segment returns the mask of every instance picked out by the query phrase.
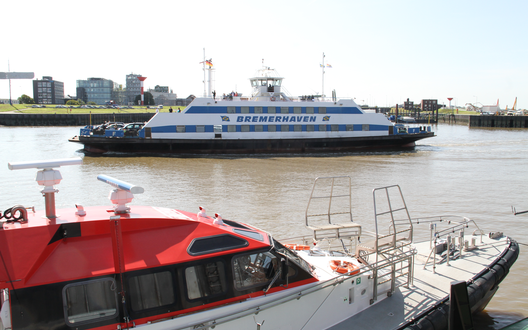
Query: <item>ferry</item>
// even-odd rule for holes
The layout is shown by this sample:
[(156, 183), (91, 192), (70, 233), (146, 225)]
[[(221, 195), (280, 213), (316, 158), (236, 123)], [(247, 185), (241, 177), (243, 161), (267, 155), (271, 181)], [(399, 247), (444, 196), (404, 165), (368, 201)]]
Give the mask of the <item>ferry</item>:
[[(5, 210), (1, 217), (0, 246), (0, 329), (143, 329), (147, 330), (178, 329), (375, 329), (423, 329), (434, 323), (434, 329), (446, 329), (449, 322), (456, 330), (471, 321), (471, 314), (483, 309), (493, 296), (515, 262), (519, 252), (518, 243), (497, 231), (486, 234), (474, 220), (464, 217), (442, 216), (431, 218), (411, 218), (399, 185), (373, 189), (374, 222), (359, 220), (352, 217), (351, 177), (319, 177), (315, 181), (304, 216), (299, 225), (309, 230), (307, 235), (280, 239), (250, 224), (252, 219), (230, 220), (199, 205), (192, 211), (133, 204), (134, 195), (146, 192), (141, 187), (107, 175), (96, 176), (101, 184), (110, 184), (109, 205), (89, 206), (78, 204), (57, 211), (55, 207), (56, 187), (63, 179), (59, 167), (82, 165), (81, 158), (8, 163), (10, 170), (36, 169), (38, 183), (45, 198), (45, 210), (27, 209), (21, 203)], [(421, 242), (415, 237), (430, 237)]]
[(407, 126), (390, 122), (384, 114), (364, 111), (351, 99), (337, 99), (334, 92), (331, 100), (322, 97), (306, 96), (294, 99), (283, 93), (282, 86), (283, 79), (274, 69), (265, 66), (250, 80), (253, 91), (251, 97), (245, 98), (234, 93), (217, 99), (214, 92), (211, 97), (196, 98), (181, 112), (158, 112), (134, 135), (121, 130), (96, 131), (92, 125), (80, 129), (80, 134), (69, 139), (69, 141), (83, 144), (86, 154), (101, 154), (110, 155), (117, 152), (155, 154), (291, 154), (350, 152), (367, 150), (413, 148), (417, 140), (435, 136), (430, 126)]

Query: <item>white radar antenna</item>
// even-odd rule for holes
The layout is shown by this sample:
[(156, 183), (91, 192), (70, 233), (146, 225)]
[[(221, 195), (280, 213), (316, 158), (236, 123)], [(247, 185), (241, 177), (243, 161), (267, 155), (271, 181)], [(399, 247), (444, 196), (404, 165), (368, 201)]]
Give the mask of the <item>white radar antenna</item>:
[(53, 168), (69, 165), (82, 165), (83, 161), (81, 158), (71, 158), (69, 159), (62, 159), (48, 160), (24, 162), (12, 163), (8, 163), (8, 169), (13, 170), (28, 169), (33, 168), (40, 169), (37, 173), (36, 180), (38, 184), (45, 187), (41, 191), (45, 199), (46, 217), (49, 219), (56, 219), (57, 217), (55, 210), (55, 195), (59, 190), (54, 188), (54, 186), (60, 183), (62, 179), (60, 171)]

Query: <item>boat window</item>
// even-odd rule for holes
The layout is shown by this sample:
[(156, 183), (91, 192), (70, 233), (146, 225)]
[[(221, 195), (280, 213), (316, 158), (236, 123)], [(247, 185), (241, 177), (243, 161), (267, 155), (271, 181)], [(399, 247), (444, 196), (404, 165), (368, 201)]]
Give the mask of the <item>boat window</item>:
[(228, 125), (228, 132), (236, 132), (236, 125)]
[(222, 133), (222, 125), (214, 125), (214, 133)]
[(227, 107), (227, 113), (236, 113), (236, 108), (231, 106), (229, 107)]
[(294, 113), (299, 114), (301, 113), (301, 107), (294, 107), (293, 110)]
[(266, 112), (270, 114), (272, 113), (276, 113), (276, 107), (272, 106), (271, 106), (267, 109), (268, 111)]
[(348, 131), (352, 131), (354, 130), (354, 126), (351, 124), (347, 124), (346, 126), (346, 130)]
[(274, 276), (279, 263), (276, 257), (269, 252), (260, 252), (262, 253), (247, 254), (238, 256), (233, 259), (233, 268), (235, 287), (236, 289), (241, 291), (253, 287), (267, 284)]
[(205, 126), (203, 125), (196, 125), (196, 132), (205, 132)]
[(212, 236), (194, 239), (190, 244), (188, 248), (188, 253), (193, 256), (203, 255), (205, 254), (218, 252), (245, 247), (249, 245), (249, 244), (246, 240), (239, 237), (228, 234)]
[(294, 130), (295, 132), (299, 132), (302, 131), (302, 125), (294, 125)]
[(339, 125), (337, 124), (332, 124), (331, 127), (331, 131), (339, 131)]
[(250, 126), (248, 125), (241, 125), (241, 132), (249, 132), (250, 130)]
[(261, 107), (254, 107), (254, 113), (263, 113), (263, 108)]
[(248, 106), (245, 106), (241, 107), (241, 113), (249, 113), (249, 108)]
[(306, 125), (306, 131), (311, 132), (315, 131), (314, 130), (314, 125)]
[(288, 132), (289, 130), (289, 125), (280, 125), (281, 129), (281, 132)]
[(263, 132), (263, 125), (255, 125), (254, 128), (255, 128), (255, 132)]
[(369, 124), (363, 124), (362, 127), (362, 131), (367, 131), (371, 130), (369, 128)]
[(289, 108), (287, 107), (281, 107), (281, 113), (289, 113)]
[(173, 279), (172, 274), (168, 271), (131, 277), (128, 282), (129, 286), (129, 291), (131, 298), (131, 304), (132, 310), (137, 311), (159, 307), (174, 304), (175, 300), (174, 296)]
[(326, 131), (326, 125), (322, 124), (317, 126), (319, 126), (319, 131)]
[(176, 126), (176, 132), (181, 133), (185, 133), (186, 131), (186, 127), (183, 125), (180, 125)]
[(187, 289), (187, 296), (189, 300), (199, 299), (201, 298), (213, 296), (225, 293), (227, 290), (227, 286), (225, 266), (222, 261), (212, 261), (206, 263), (189, 267), (185, 269), (185, 281)]
[[(279, 253), (288, 257), (288, 259), (292, 261), (309, 273), (312, 273), (312, 269), (310, 265), (302, 258), (298, 255), (274, 239), (272, 239), (273, 245), (276, 251)], [(293, 275), (291, 272), (291, 267), (289, 267), (288, 276)]]
[(276, 132), (276, 125), (268, 125), (268, 132)]
[(314, 114), (314, 107), (307, 107), (306, 109), (306, 113), (309, 114)]
[(322, 114), (326, 114), (326, 107), (319, 107), (318, 111), (319, 109), (318, 113)]
[(71, 326), (76, 326), (113, 318), (117, 316), (117, 305), (116, 282), (110, 278), (104, 279), (94, 280), (71, 284), (65, 286), (62, 293), (63, 299), (63, 306), (66, 323)]
[(244, 236), (261, 241), (264, 241), (263, 235), (261, 233), (253, 231), (243, 230), (236, 228), (232, 230), (238, 234), (244, 235)]

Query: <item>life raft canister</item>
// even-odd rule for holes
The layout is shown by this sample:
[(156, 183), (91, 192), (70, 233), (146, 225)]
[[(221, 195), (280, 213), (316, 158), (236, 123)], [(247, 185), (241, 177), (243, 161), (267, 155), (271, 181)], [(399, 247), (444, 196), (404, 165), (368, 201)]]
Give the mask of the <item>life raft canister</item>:
[(354, 275), (358, 274), (360, 270), (359, 266), (358, 266), (351, 262), (338, 260), (331, 260), (330, 262), (330, 266), (332, 270), (338, 272), (336, 273), (345, 274), (350, 273), (350, 275)]
[(286, 247), (292, 250), (296, 250), (301, 251), (310, 250), (310, 246), (308, 245), (289, 244), (285, 244), (285, 248)]

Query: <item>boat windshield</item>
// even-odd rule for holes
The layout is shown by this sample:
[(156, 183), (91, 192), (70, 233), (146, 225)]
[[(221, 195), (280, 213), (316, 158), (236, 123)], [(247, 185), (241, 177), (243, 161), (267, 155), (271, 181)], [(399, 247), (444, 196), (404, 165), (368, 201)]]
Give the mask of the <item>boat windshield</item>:
[(304, 269), (309, 273), (312, 273), (313, 269), (312, 268), (306, 261), (286, 247), (274, 239), (272, 239), (273, 245), (275, 250), (279, 253), (287, 257), (288, 259), (292, 261), (300, 267)]

